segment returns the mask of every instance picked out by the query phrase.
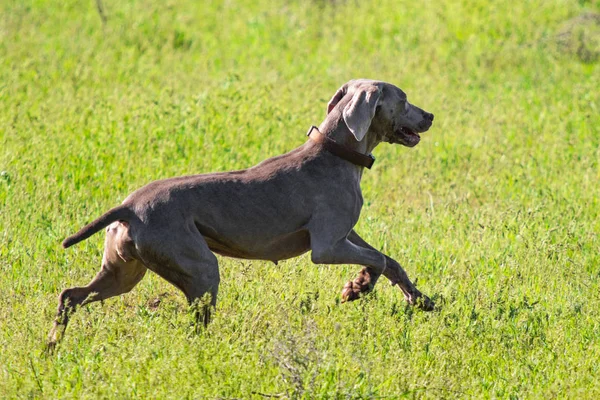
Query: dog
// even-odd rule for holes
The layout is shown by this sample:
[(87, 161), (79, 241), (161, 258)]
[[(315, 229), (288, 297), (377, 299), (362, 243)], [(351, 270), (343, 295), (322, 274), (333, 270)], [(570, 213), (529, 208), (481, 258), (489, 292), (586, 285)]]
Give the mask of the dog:
[(417, 289), (398, 262), (369, 245), (354, 229), (363, 204), (360, 183), (365, 168), (370, 168), (374, 161), (371, 151), (381, 142), (396, 143), (412, 148), (420, 142), (420, 134), (432, 127), (433, 115), (409, 103), (406, 94), (396, 86), (380, 81), (361, 79), (350, 81), (339, 88), (327, 105), (327, 116), (319, 127), (312, 127), (304, 144), (288, 153), (268, 159), (249, 169), (179, 177), (155, 181), (135, 191), (120, 204), (63, 241), (63, 247), (67, 248), (106, 228), (105, 246), (100, 273), (86, 286), (66, 289), (59, 296), (58, 312), (47, 343), (52, 348), (64, 333), (70, 315), (76, 307), (129, 292), (151, 270), (181, 290), (191, 305), (207, 294), (211, 299), (197, 311), (197, 317), (207, 324), (216, 301), (220, 279), (218, 263), (214, 253), (235, 258), (269, 260), (276, 263), (311, 251), (311, 261), (316, 264), (356, 264), (364, 266), (357, 277), (345, 285), (342, 291), (342, 301), (350, 301), (371, 290), (382, 274), (401, 289), (408, 303), (430, 311), (435, 304)]

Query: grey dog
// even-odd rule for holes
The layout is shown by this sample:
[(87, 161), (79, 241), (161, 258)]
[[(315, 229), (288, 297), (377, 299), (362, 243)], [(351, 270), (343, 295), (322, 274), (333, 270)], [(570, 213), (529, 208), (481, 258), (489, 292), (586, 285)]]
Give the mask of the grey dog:
[(410, 147), (419, 144), (420, 134), (432, 127), (433, 115), (409, 103), (405, 93), (394, 85), (379, 81), (359, 79), (345, 83), (333, 96), (327, 106), (327, 116), (318, 128), (311, 129), (306, 143), (286, 154), (268, 159), (249, 169), (172, 178), (152, 182), (129, 195), (121, 205), (112, 209), (63, 242), (65, 248), (80, 242), (107, 226), (105, 246), (100, 273), (86, 286), (66, 289), (59, 296), (58, 314), (49, 336), (49, 346), (55, 345), (66, 328), (70, 313), (78, 306), (129, 292), (144, 276), (148, 268), (179, 288), (192, 305), (207, 293), (211, 300), (197, 311), (197, 317), (208, 323), (211, 308), (215, 306), (220, 278), (218, 263), (214, 253), (237, 258), (277, 261), (298, 256), (310, 250), (312, 262), (318, 264), (356, 264), (364, 266), (357, 278), (345, 285), (342, 292), (342, 301), (353, 300), (372, 289), (381, 274), (400, 287), (407, 301), (426, 310), (433, 310), (433, 302), (416, 288), (398, 262), (369, 245), (354, 231), (363, 203), (360, 183), (364, 169), (373, 163), (371, 152), (380, 142), (397, 143)]

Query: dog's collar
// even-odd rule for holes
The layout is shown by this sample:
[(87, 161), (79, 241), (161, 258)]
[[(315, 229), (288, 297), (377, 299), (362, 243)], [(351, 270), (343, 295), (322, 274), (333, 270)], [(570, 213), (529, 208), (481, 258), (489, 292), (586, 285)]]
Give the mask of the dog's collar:
[(375, 157), (371, 154), (366, 155), (350, 149), (343, 145), (326, 136), (319, 131), (317, 127), (313, 125), (308, 129), (307, 136), (316, 143), (322, 143), (325, 149), (331, 153), (356, 165), (370, 169), (375, 161)]

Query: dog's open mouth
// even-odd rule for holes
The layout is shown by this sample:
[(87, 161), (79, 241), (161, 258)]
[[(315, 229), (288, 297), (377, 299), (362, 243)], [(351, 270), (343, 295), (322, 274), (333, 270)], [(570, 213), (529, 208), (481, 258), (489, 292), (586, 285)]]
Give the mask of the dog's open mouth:
[(401, 133), (407, 136), (412, 136), (417, 138), (420, 139), (420, 135), (417, 133), (406, 127), (401, 127), (400, 130)]
[(398, 141), (402, 144), (409, 147), (413, 147), (420, 142), (420, 135), (412, 130), (406, 127), (400, 127), (396, 132), (396, 136), (398, 137)]

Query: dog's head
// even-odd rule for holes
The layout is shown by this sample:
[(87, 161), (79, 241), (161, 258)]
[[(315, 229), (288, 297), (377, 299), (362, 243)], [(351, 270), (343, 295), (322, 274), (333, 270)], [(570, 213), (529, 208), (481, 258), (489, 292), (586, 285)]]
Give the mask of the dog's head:
[(431, 127), (434, 116), (418, 107), (408, 103), (406, 94), (402, 90), (395, 86), (386, 82), (362, 79), (350, 81), (342, 86), (332, 98), (328, 104), (327, 110), (328, 114), (338, 107), (345, 123), (357, 141), (362, 141), (367, 134), (375, 136), (377, 141), (383, 141), (391, 143), (399, 143), (405, 146), (413, 147), (419, 143), (420, 139), (419, 133), (425, 132)]

